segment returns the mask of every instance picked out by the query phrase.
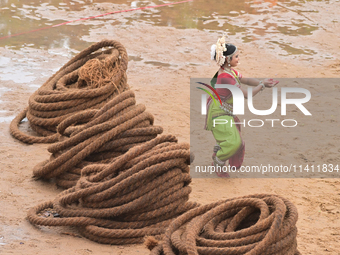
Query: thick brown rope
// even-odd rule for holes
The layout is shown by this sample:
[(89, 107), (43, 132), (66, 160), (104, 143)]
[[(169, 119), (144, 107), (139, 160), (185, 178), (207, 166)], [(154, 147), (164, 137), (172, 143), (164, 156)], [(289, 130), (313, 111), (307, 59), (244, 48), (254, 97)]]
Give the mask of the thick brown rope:
[[(66, 64), (29, 98), (29, 106), (25, 109), (11, 122), (10, 129), (12, 136), (21, 141), (27, 143), (52, 143), (58, 141), (58, 134), (56, 134), (56, 127), (66, 118), (82, 110), (95, 109), (99, 109), (108, 101), (128, 88), (126, 73), (128, 61), (128, 57), (125, 48), (119, 42), (111, 40), (105, 40), (91, 46), (80, 53), (72, 59)], [(21, 122), (26, 116), (31, 127), (39, 136), (35, 136), (27, 134), (19, 130), (19, 126)]]
[(152, 255), (162, 255), (188, 254), (193, 255), (204, 254), (208, 255), (229, 254), (237, 255), (241, 254), (252, 255), (298, 255), (296, 236), (297, 232), (296, 224), (298, 216), (297, 209), (292, 203), (285, 199), (276, 195), (258, 194), (239, 198), (235, 198), (217, 202), (195, 208), (187, 212), (180, 216), (172, 222), (166, 231), (161, 242), (158, 243), (153, 240), (147, 241)]
[[(141, 144), (154, 138), (163, 131), (161, 127), (152, 126), (153, 122), (153, 116), (149, 113), (145, 112), (145, 106), (136, 104), (133, 91), (128, 90), (115, 97), (98, 110), (94, 109), (79, 112), (70, 116), (58, 125), (57, 130), (61, 141), (53, 144), (47, 150), (52, 153), (50, 160), (42, 162), (35, 167), (33, 171), (34, 176), (45, 179), (56, 178), (58, 185), (67, 188), (71, 187), (75, 185), (80, 176), (81, 169), (85, 166), (95, 163), (107, 163), (112, 161), (117, 157), (123, 154), (134, 146)], [(85, 121), (87, 123), (80, 125), (74, 125)]]
[[(44, 203), (33, 208), (28, 213), (28, 219), (32, 224), (50, 226), (76, 226), (82, 235), (96, 242), (111, 244), (124, 244), (142, 242), (146, 235), (160, 236), (173, 218), (197, 206), (196, 203), (188, 202), (191, 189), (188, 185), (191, 180), (188, 166), (190, 159), (189, 144), (178, 144), (176, 138), (171, 135), (163, 135), (133, 147), (125, 153), (115, 159), (111, 164), (92, 164), (82, 169), (80, 178), (75, 186), (63, 192), (52, 201)], [(53, 210), (59, 214), (61, 218), (45, 218), (39, 214), (45, 210)]]
[[(26, 142), (56, 142), (47, 149), (52, 153), (50, 159), (38, 164), (33, 171), (35, 177), (46, 179), (55, 178), (58, 185), (69, 189), (64, 191), (53, 200), (37, 206), (28, 212), (28, 219), (32, 224), (51, 226), (76, 226), (82, 235), (96, 242), (112, 244), (123, 244), (141, 242), (146, 235), (159, 236), (163, 233), (173, 218), (197, 206), (196, 203), (188, 202), (191, 189), (188, 185), (192, 181), (189, 172), (190, 156), (188, 144), (178, 144), (174, 135), (156, 136), (162, 133), (162, 128), (153, 126), (153, 116), (145, 111), (145, 105), (136, 105), (134, 93), (126, 88), (126, 74), (127, 57), (124, 47), (113, 41), (104, 41), (96, 46), (92, 46), (77, 56), (67, 64), (30, 98), (28, 110), (20, 115), (11, 123), (11, 131), (14, 136)], [(20, 132), (17, 126), (25, 115), (29, 119), (31, 127), (39, 134), (48, 137), (31, 137)], [(61, 216), (57, 218), (45, 218), (46, 210)], [(100, 54), (94, 51), (107, 46), (114, 47)]]

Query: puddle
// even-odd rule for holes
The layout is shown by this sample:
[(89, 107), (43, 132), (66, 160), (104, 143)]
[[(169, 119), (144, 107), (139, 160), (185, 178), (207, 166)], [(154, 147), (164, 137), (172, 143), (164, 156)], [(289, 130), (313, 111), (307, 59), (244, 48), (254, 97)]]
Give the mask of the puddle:
[[(5, 87), (0, 87), (0, 93), (3, 92), (7, 92), (12, 90), (12, 89)], [(0, 110), (0, 112), (1, 112), (1, 111)]]
[(157, 67), (177, 67), (178, 65), (161, 62), (155, 61), (146, 61), (143, 63), (148, 64), (150, 64)]
[(5, 67), (11, 62), (11, 59), (7, 57), (0, 57), (0, 68)]
[(39, 88), (43, 85), (35, 84), (30, 84), (29, 87), (35, 88)]
[(296, 48), (295, 48), (285, 43), (281, 43), (274, 41), (269, 41), (272, 43), (279, 45), (281, 48), (283, 50), (290, 53), (290, 54), (295, 55), (313, 55), (318, 53), (312, 50), (306, 49), (305, 50)]
[(0, 71), (0, 79), (4, 81), (8, 81), (11, 80), (15, 82), (16, 83), (28, 83), (33, 81), (37, 78), (33, 75), (33, 73), (25, 71), (19, 69), (14, 71), (12, 67), (8, 67), (6, 68), (1, 68)]
[[(317, 6), (322, 4), (322, 8), (326, 7), (332, 9), (331, 1), (312, 0), (229, 0), (228, 2), (216, 0), (195, 0), (190, 2), (162, 7), (112, 14), (98, 18), (74, 22), (52, 28), (51, 26), (78, 19), (116, 11), (168, 3), (164, 0), (149, 1), (113, 0), (67, 0), (61, 1), (53, 0), (43, 3), (38, 0), (7, 0), (0, 2), (0, 37), (36, 30), (35, 32), (4, 39), (0, 39), (0, 47), (19, 49), (23, 46), (27, 47), (47, 49), (51, 52), (65, 56), (70, 53), (74, 54), (88, 46), (94, 42), (85, 42), (81, 38), (88, 35), (91, 29), (105, 27), (105, 23), (131, 29), (135, 22), (142, 22), (157, 26), (170, 26), (180, 29), (192, 28), (209, 31), (227, 31), (228, 35), (237, 38), (241, 38), (243, 43), (247, 43), (268, 38), (272, 41), (278, 42), (285, 38), (311, 35), (316, 31), (324, 28), (312, 20), (313, 15), (320, 15)], [(266, 43), (272, 47), (276, 47), (286, 52), (286, 55), (311, 55), (316, 54), (314, 50), (301, 47), (290, 47), (268, 41)], [(338, 22), (337, 15), (330, 11), (327, 18), (332, 18), (334, 22)], [(53, 49), (66, 48), (70, 51), (60, 52)], [(131, 57), (130, 60), (141, 61), (138, 57)], [(9, 60), (1, 59), (0, 66)], [(26, 79), (30, 77), (30, 73), (26, 73)], [(0, 78), (9, 79), (6, 75)], [(149, 63), (157, 65), (159, 63)]]
[(137, 61), (135, 62), (141, 61), (145, 64), (149, 64), (157, 67), (178, 67), (178, 65), (169, 63), (162, 62), (156, 61), (143, 61), (143, 58), (138, 56), (129, 56), (129, 61)]
[(9, 123), (16, 117), (14, 116), (9, 116), (5, 117), (0, 117), (0, 123)]
[(209, 66), (209, 63), (187, 63), (187, 65), (194, 66)]
[[(15, 117), (16, 116), (0, 116), (0, 123), (10, 123)], [(0, 115), (4, 115), (9, 114), (9, 111), (5, 110), (0, 110)], [(0, 102), (1, 104), (1, 100)]]
[[(12, 80), (13, 81), (17, 83), (21, 83), (30, 82), (36, 79), (32, 72), (26, 71), (28, 67), (33, 69), (36, 64), (32, 62), (28, 59), (11, 59), (7, 57), (0, 57), (0, 79), (4, 81)], [(0, 93), (3, 91), (9, 91), (4, 88), (0, 88)], [(26, 63), (20, 63), (20, 65), (14, 62), (17, 62), (15, 61), (22, 62), (26, 61)]]
[(129, 55), (128, 58), (129, 61), (133, 60), (131, 61), (137, 61), (135, 62), (140, 61), (144, 60), (143, 59), (142, 57)]
[[(20, 51), (16, 51), (15, 53), (17, 57), (10, 58), (6, 57), (0, 57), (0, 80), (5, 81), (12, 81), (16, 83), (29, 83), (37, 79), (37, 77), (45, 75), (43, 73), (35, 71), (41, 69), (41, 65), (43, 65), (41, 61), (36, 59), (27, 57), (27, 52), (25, 48)], [(8, 91), (3, 88), (0, 88), (0, 93)]]

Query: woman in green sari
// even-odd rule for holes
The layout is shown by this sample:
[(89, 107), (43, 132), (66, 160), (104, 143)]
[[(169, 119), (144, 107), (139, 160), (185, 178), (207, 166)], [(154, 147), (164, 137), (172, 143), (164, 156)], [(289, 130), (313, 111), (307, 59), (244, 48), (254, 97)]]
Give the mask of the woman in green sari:
[[(220, 88), (215, 90), (220, 97), (223, 105), (218, 105), (214, 103), (211, 97), (208, 98), (207, 106), (208, 112), (207, 112), (205, 129), (211, 131), (216, 141), (213, 151), (213, 163), (214, 167), (220, 166), (220, 170), (224, 166), (229, 159), (229, 165), (236, 169), (240, 168), (243, 162), (245, 150), (245, 144), (241, 136), (241, 129), (240, 124), (229, 124), (232, 123), (241, 123), (237, 116), (233, 115), (233, 98), (230, 90), (224, 88)], [(227, 84), (236, 86), (241, 89), (246, 99), (247, 97), (247, 90), (241, 87), (241, 83), (255, 87), (252, 92), (254, 96), (266, 87), (274, 87), (278, 82), (271, 79), (267, 79), (263, 81), (251, 78), (245, 78), (233, 68), (237, 66), (239, 62), (239, 53), (236, 46), (230, 44), (226, 44), (225, 40), (225, 36), (224, 36), (218, 40), (216, 44), (211, 47), (211, 57), (216, 61), (220, 68), (216, 73), (212, 81), (212, 87), (216, 84)], [(219, 177), (229, 177), (228, 173), (224, 172), (219, 172), (215, 170)], [(214, 123), (229, 123), (227, 124), (214, 125)]]

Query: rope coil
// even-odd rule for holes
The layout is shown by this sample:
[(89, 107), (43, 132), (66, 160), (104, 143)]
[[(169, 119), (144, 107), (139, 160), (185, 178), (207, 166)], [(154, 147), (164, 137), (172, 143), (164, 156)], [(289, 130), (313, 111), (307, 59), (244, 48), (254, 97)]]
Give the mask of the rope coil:
[[(142, 242), (146, 235), (160, 236), (173, 218), (198, 205), (188, 201), (191, 189), (188, 185), (191, 181), (189, 170), (190, 153), (188, 144), (178, 144), (176, 138), (171, 135), (162, 135), (131, 149), (108, 164), (93, 164), (86, 167), (81, 171), (81, 177), (75, 186), (62, 192), (52, 201), (47, 202), (30, 209), (28, 213), (28, 219), (32, 224), (50, 226), (76, 226), (82, 235), (96, 242), (110, 244), (124, 244)], [(62, 218), (45, 218), (40, 215), (42, 211), (48, 209), (56, 211)]]
[[(51, 159), (38, 164), (33, 170), (34, 177), (47, 179), (56, 178), (57, 184), (65, 188), (69, 188), (75, 185), (80, 176), (81, 170), (84, 167), (96, 163), (109, 163), (117, 157), (122, 155), (134, 146), (139, 145), (154, 138), (164, 130), (160, 127), (152, 126), (153, 122), (153, 116), (145, 111), (145, 105), (135, 105), (134, 92), (127, 90), (117, 96), (107, 103), (100, 109), (92, 109), (79, 112), (67, 118), (58, 125), (57, 129), (57, 133), (60, 137), (60, 141), (49, 146), (48, 151), (52, 153)], [(86, 123), (80, 125), (76, 125), (79, 121), (83, 123), (86, 119)]]
[(257, 194), (239, 198), (235, 198), (217, 202), (195, 208), (187, 212), (180, 216), (171, 223), (165, 233), (162, 242), (157, 242), (151, 238), (145, 242), (151, 251), (150, 255), (162, 255), (188, 254), (192, 255), (205, 254), (233, 254), (262, 255), (266, 254), (277, 255), (298, 255), (296, 236), (297, 232), (296, 224), (298, 216), (296, 207), (286, 199), (275, 195)]
[[(146, 235), (160, 237), (173, 218), (198, 205), (188, 201), (191, 189), (188, 185), (192, 181), (189, 173), (190, 153), (188, 144), (179, 144), (173, 135), (160, 135), (164, 129), (153, 125), (154, 116), (145, 111), (145, 105), (136, 105), (135, 94), (126, 86), (126, 76), (127, 56), (125, 50), (118, 43), (105, 41), (84, 51), (67, 64), (30, 98), (29, 108), (25, 113), (31, 124), (39, 134), (45, 135), (46, 131), (55, 133), (44, 138), (30, 137), (26, 135), (18, 136), (27, 142), (55, 142), (47, 148), (51, 155), (50, 159), (38, 164), (33, 170), (34, 177), (48, 179), (55, 178), (58, 185), (68, 189), (59, 194), (54, 200), (39, 205), (29, 210), (28, 219), (32, 224), (48, 226), (75, 226), (83, 236), (97, 242), (111, 244), (141, 243)], [(114, 46), (114, 49), (108, 49), (102, 54), (92, 52), (106, 45)], [(21, 133), (17, 130), (20, 116), (12, 123), (14, 136)], [(46, 218), (43, 212), (47, 210), (58, 216)], [(82, 55), (87, 61), (83, 60)]]
[[(104, 40), (89, 47), (81, 52), (67, 63), (36, 91), (29, 99), (29, 106), (20, 113), (10, 124), (10, 132), (12, 136), (21, 141), (27, 143), (52, 143), (58, 141), (58, 134), (56, 134), (56, 127), (66, 118), (73, 114), (83, 110), (92, 109), (99, 109), (108, 101), (128, 88), (126, 72), (128, 61), (126, 50), (121, 43), (111, 40)], [(19, 125), (26, 116), (29, 121), (31, 127), (39, 136), (35, 136), (27, 134), (19, 130)]]

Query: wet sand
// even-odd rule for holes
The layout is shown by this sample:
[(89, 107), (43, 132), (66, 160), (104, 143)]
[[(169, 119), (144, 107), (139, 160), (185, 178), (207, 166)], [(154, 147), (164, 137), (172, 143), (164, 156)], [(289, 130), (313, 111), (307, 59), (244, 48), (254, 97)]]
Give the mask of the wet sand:
[[(148, 254), (147, 249), (142, 245), (112, 246), (98, 244), (76, 235), (76, 229), (62, 227), (52, 228), (31, 226), (25, 218), (28, 208), (54, 198), (61, 190), (53, 183), (32, 180), (32, 168), (38, 163), (48, 158), (47, 145), (25, 145), (9, 136), (9, 121), (26, 106), (29, 96), (74, 54), (67, 48), (56, 48), (52, 50), (25, 48), (19, 50), (0, 48), (0, 67), (8, 69), (1, 73), (0, 104), (0, 131), (1, 135), (0, 156), (2, 175), (0, 179), (0, 254), (7, 254), (132, 254)], [(217, 70), (216, 65), (210, 59), (210, 46), (220, 35), (216, 32), (209, 32), (192, 29), (185, 30), (168, 27), (159, 27), (136, 23), (131, 31), (108, 24), (105, 28), (92, 29), (89, 36), (83, 36), (82, 40), (97, 41), (108, 38), (118, 40), (127, 48), (130, 58), (128, 69), (128, 83), (135, 92), (138, 103), (145, 104), (147, 108), (155, 117), (155, 125), (163, 126), (165, 134), (169, 133), (177, 136), (180, 142), (190, 142), (190, 78), (199, 77), (211, 77)], [(340, 179), (211, 179), (193, 178), (191, 200), (204, 204), (221, 199), (258, 193), (272, 193), (280, 195), (292, 201), (297, 207), (299, 212), (298, 229), (298, 247), (302, 254), (339, 254), (340, 220)], [(323, 20), (323, 26), (331, 29), (322, 29), (308, 37), (306, 44), (313, 43), (315, 49), (332, 55), (333, 59), (318, 58), (307, 60), (295, 55), (281, 56), (271, 49), (265, 48), (262, 40), (245, 44), (236, 36), (230, 38), (241, 48), (241, 64), (237, 69), (246, 77), (270, 77), (274, 78), (305, 77), (337, 78), (340, 74), (339, 34), (340, 28), (331, 27), (332, 22)], [(316, 128), (316, 137), (323, 132), (330, 134), (319, 146), (309, 145), (307, 141), (297, 141), (303, 145), (303, 151), (297, 151), (297, 156), (306, 163), (325, 161), (340, 164), (340, 137), (333, 127), (339, 127), (339, 118), (330, 119), (327, 115)], [(250, 129), (245, 129), (242, 134), (247, 144), (246, 159), (245, 164), (255, 164), (252, 158), (258, 159), (269, 158), (273, 160), (285, 159), (285, 155), (291, 155), (291, 148), (284, 143), (285, 134), (272, 132), (265, 142)], [(340, 96), (340, 85), (331, 87), (315, 88), (315, 93), (319, 93), (319, 102), (327, 104), (330, 112), (338, 111)], [(318, 111), (318, 105), (312, 104), (307, 108), (312, 112)], [(277, 159), (271, 155), (278, 150), (283, 155)], [(260, 96), (267, 99), (270, 94), (265, 90)], [(293, 39), (304, 45), (304, 37)], [(19, 81), (18, 73), (25, 78), (25, 82)], [(21, 127), (27, 130), (27, 122)]]

